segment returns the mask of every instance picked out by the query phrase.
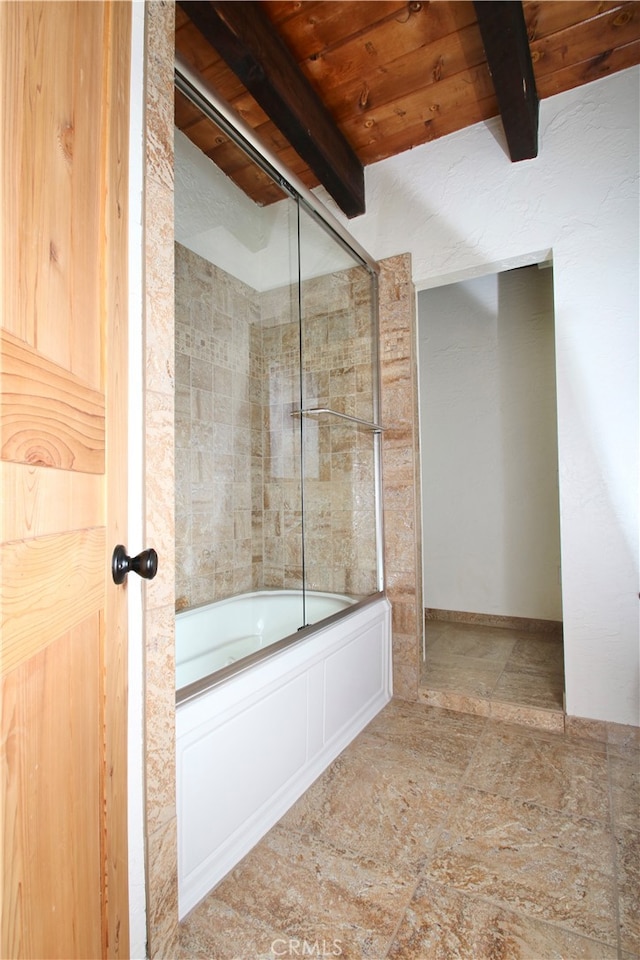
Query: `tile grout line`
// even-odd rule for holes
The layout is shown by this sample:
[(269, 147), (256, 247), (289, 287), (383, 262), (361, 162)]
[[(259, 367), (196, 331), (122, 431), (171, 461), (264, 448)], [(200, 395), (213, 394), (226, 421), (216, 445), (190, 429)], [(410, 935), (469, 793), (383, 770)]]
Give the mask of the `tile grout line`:
[(415, 883), (400, 915), (397, 923), (392, 933), (389, 938), (383, 953), (378, 960), (386, 960), (397, 939), (400, 930), (404, 922), (412, 903), (416, 893), (422, 881), (420, 873), (419, 872)]
[(622, 934), (620, 914), (620, 892), (618, 880), (618, 861), (614, 811), (611, 754), (611, 746), (607, 741), (606, 747), (608, 799), (609, 803), (609, 818), (611, 838), (610, 842), (612, 861), (612, 879), (618, 955), (619, 960), (623, 959), (622, 942)]
[(481, 716), (482, 728), (478, 734), (476, 743), (472, 749), (464, 769), (458, 780), (452, 784), (454, 788), (451, 793), (451, 802), (446, 812), (434, 832), (434, 839), (433, 844), (424, 864), (418, 872), (415, 886), (408, 901), (381, 960), (385, 960), (393, 947), (416, 892), (426, 877), (429, 867), (435, 856), (439, 842), (455, 807), (455, 802), (464, 787), (466, 776), (485, 731), (489, 718)]
[[(525, 910), (519, 910), (507, 902), (476, 892), (470, 892), (453, 887), (461, 896), (488, 904), (503, 911), (568, 933), (582, 937), (593, 943), (616, 949), (618, 954), (618, 960), (623, 960), (621, 933), (620, 927), (615, 834), (613, 828), (613, 808), (611, 794), (610, 766), (608, 760), (609, 752), (607, 747), (607, 773), (609, 792), (609, 821), (601, 820), (596, 817), (577, 816), (578, 820), (588, 821), (610, 828), (613, 859), (611, 877), (615, 903), (616, 923), (616, 945), (599, 938), (589, 936), (570, 926), (534, 916)], [(486, 727), (493, 721), (489, 718), (483, 718), (485, 722), (456, 790), (456, 797), (465, 788), (490, 796), (496, 796), (492, 791), (468, 783), (470, 769), (478, 752), (483, 746), (482, 741), (486, 739), (491, 732)], [(548, 811), (559, 815), (568, 820), (575, 820), (575, 815), (549, 807), (539, 801), (526, 801), (541, 811)], [(429, 859), (431, 864), (437, 851), (437, 846), (451, 813), (448, 811), (438, 832), (438, 836)], [(432, 882), (444, 889), (449, 889), (450, 885), (434, 878)], [(425, 865), (420, 874), (420, 882), (426, 879), (429, 865)], [(535, 729), (523, 727), (523, 732), (528, 729), (535, 739)], [(508, 795), (505, 799), (516, 800)]]
[[(574, 928), (553, 920), (546, 919), (519, 909), (508, 903), (476, 891), (460, 890), (435, 878), (429, 881), (444, 890), (453, 889), (461, 898), (486, 905), (492, 908), (553, 930), (561, 931), (571, 936), (575, 936), (608, 949), (616, 949), (619, 953), (619, 960), (624, 960), (624, 955), (620, 953), (617, 946), (603, 939), (585, 934)], [(541, 957), (535, 960), (548, 960)], [(565, 960), (573, 960), (573, 958), (566, 957)], [(423, 960), (422, 956), (415, 960)]]
[(491, 705), (494, 703), (494, 696), (497, 688), (501, 680), (504, 675), (507, 668), (508, 662), (513, 653), (516, 645), (516, 641), (514, 638), (512, 647), (510, 652), (504, 663), (499, 675), (495, 683), (490, 692), (489, 697), (489, 701)]

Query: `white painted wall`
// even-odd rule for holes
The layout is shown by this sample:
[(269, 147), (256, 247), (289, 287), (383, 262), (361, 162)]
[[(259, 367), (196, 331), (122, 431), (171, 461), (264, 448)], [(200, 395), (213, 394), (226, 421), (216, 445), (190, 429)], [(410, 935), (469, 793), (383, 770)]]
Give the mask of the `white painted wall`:
[[(419, 289), (538, 260), (552, 250), (554, 264), (563, 599), (567, 708), (571, 715), (638, 725), (640, 721), (638, 565), (638, 267), (639, 67), (633, 68), (543, 101), (540, 106), (540, 156), (534, 160), (511, 164), (506, 156), (499, 122), (484, 123), (366, 168), (367, 214), (348, 223), (349, 231), (378, 259), (408, 251), (412, 252), (414, 278)], [(339, 219), (335, 205), (322, 190), (321, 197)]]
[(557, 441), (552, 271), (532, 266), (422, 291), (418, 297), (418, 314), (422, 484), (424, 600), (425, 607), (561, 621), (560, 542), (557, 470)]

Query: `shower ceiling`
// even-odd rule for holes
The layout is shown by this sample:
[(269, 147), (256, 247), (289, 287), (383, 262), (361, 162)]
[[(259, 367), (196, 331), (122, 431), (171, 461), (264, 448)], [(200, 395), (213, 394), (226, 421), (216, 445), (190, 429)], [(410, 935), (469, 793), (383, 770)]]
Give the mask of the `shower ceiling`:
[[(501, 114), (511, 159), (516, 160), (545, 149), (537, 140), (537, 100), (590, 82), (640, 62), (640, 2), (582, 2), (578, 0), (547, 0), (521, 3), (501, 2), (362, 0), (268, 0), (245, 2), (179, 0), (176, 10), (176, 52), (251, 126), (282, 163), (310, 188), (322, 183), (349, 217), (364, 212), (363, 166)], [(228, 144), (220, 135), (214, 136), (190, 104), (176, 94), (176, 124), (256, 201), (266, 205), (279, 198), (267, 178), (256, 176), (255, 169), (227, 162)]]

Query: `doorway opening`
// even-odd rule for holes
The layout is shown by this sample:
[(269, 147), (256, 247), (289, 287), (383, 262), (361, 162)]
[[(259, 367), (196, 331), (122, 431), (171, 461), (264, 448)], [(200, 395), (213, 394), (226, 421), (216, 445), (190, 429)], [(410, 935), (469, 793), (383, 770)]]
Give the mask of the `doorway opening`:
[(423, 290), (418, 295), (418, 315), (425, 633), (419, 698), (434, 705), (538, 724), (563, 726), (564, 691), (557, 429), (552, 266), (545, 262)]

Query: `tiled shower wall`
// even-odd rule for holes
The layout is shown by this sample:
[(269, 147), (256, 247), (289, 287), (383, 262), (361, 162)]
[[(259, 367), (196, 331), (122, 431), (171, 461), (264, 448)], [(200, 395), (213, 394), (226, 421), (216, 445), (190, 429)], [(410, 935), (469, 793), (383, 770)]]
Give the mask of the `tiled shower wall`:
[(300, 336), (297, 319), (298, 307), (297, 287), (292, 285), (266, 292), (261, 295), (260, 356), (260, 374), (262, 385), (262, 423), (263, 427), (261, 459), (254, 461), (255, 474), (262, 486), (262, 499), (256, 497), (254, 523), (254, 563), (263, 562), (262, 578), (256, 587), (298, 589), (302, 588), (302, 527), (299, 422), (291, 413), (300, 406), (300, 377), (299, 370)]
[(252, 460), (262, 449), (262, 417), (259, 342), (255, 325), (260, 316), (258, 295), (252, 289), (184, 247), (176, 243), (176, 607), (181, 609), (249, 590), (262, 579), (260, 564), (254, 570), (252, 540), (252, 507), (262, 490), (252, 488)]
[[(374, 462), (374, 436), (371, 431), (331, 416), (305, 419), (304, 463), (305, 571), (307, 586), (311, 589), (365, 596), (377, 591)], [(374, 371), (378, 360), (372, 354), (373, 345), (371, 283), (369, 275), (362, 267), (304, 281), (301, 292), (303, 391), (305, 407), (324, 407), (368, 421), (374, 421)]]
[[(294, 413), (300, 406), (298, 295), (295, 284), (261, 294), (176, 243), (176, 606), (180, 609), (259, 588), (299, 588), (302, 584), (301, 460), (299, 418)], [(312, 589), (363, 595), (376, 591), (373, 435), (349, 423), (327, 417), (305, 420), (304, 491), (306, 584)], [(358, 269), (306, 281), (302, 286), (303, 328), (303, 390), (306, 406), (325, 406), (369, 420), (373, 417), (370, 284)]]

